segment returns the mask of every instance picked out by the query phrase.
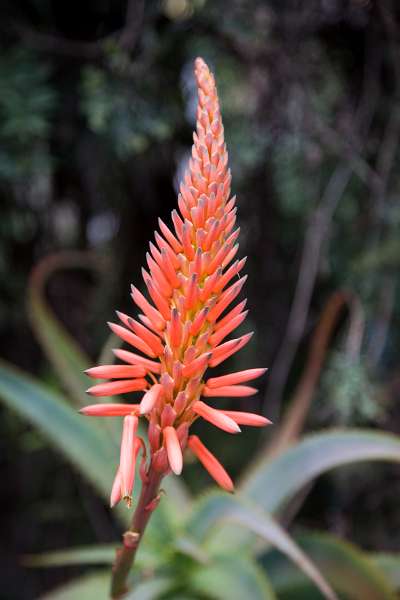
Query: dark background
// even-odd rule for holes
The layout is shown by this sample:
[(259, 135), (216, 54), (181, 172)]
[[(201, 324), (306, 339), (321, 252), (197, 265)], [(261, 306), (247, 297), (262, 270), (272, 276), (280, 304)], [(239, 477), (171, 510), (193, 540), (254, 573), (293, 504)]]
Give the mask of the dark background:
[[(308, 421), (308, 430), (337, 425), (362, 425), (400, 432), (398, 351), (399, 346), (400, 178), (400, 11), (395, 0), (221, 1), (201, 0), (56, 2), (51, 0), (9, 1), (0, 6), (0, 340), (2, 356), (52, 385), (58, 384), (34, 337), (27, 318), (27, 283), (31, 270), (44, 257), (68, 250), (89, 250), (100, 268), (56, 271), (46, 289), (53, 310), (95, 361), (108, 332), (105, 324), (116, 308), (129, 311), (129, 283), (140, 283), (140, 268), (159, 215), (168, 222), (176, 201), (176, 185), (190, 150), (194, 113), (193, 59), (201, 54), (215, 72), (220, 95), (235, 192), (238, 196), (242, 256), (247, 254), (249, 325), (256, 333), (250, 346), (238, 359), (238, 365), (271, 367), (252, 406), (279, 423), (280, 416), (307, 364), (307, 351), (319, 318), (333, 292), (347, 290), (357, 299), (357, 311), (344, 310), (331, 335)], [(37, 432), (6, 409), (1, 409), (0, 434), (1, 488), (1, 599), (32, 599), (80, 569), (32, 570), (21, 566), (22, 554), (116, 538), (117, 531), (109, 512), (90, 489)], [(360, 467), (347, 474), (324, 477), (312, 491), (296, 522), (336, 532), (368, 549), (398, 549), (400, 520), (398, 505), (400, 485), (391, 467)], [(205, 427), (203, 434), (235, 477), (249, 461), (261, 438), (253, 432), (244, 434), (241, 444), (225, 445)], [(204, 472), (190, 465), (184, 475), (195, 492), (210, 482)]]

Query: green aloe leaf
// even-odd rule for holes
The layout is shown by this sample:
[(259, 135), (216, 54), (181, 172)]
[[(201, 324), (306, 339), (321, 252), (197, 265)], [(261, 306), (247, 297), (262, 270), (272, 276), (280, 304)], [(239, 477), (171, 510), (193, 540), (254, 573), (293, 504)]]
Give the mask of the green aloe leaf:
[(165, 594), (171, 586), (172, 580), (167, 577), (152, 577), (147, 581), (141, 582), (135, 585), (133, 590), (123, 599), (125, 600), (156, 600)]
[(28, 289), (28, 315), (34, 332), (46, 355), (56, 372), (65, 389), (78, 407), (87, 404), (87, 397), (84, 390), (88, 387), (88, 381), (83, 371), (90, 366), (90, 360), (56, 316), (46, 301), (44, 292), (47, 281), (53, 273), (61, 269), (70, 268), (93, 269), (96, 265), (93, 257), (81, 252), (66, 252), (46, 257), (33, 271)]
[[(27, 555), (21, 559), (23, 563), (26, 567), (36, 568), (61, 567), (83, 565), (111, 565), (114, 563), (117, 544), (104, 544), (102, 545), (82, 546), (78, 547), (58, 550), (32, 555)], [(155, 564), (159, 565), (162, 559), (156, 551), (150, 548), (149, 544), (143, 543), (140, 546), (135, 560), (135, 564), (138, 569), (153, 569)]]
[[(400, 439), (392, 434), (366, 430), (333, 430), (306, 436), (298, 443), (275, 458), (265, 458), (261, 456), (237, 488), (240, 495), (250, 499), (267, 512), (275, 513), (294, 497), (296, 493), (318, 476), (334, 468), (361, 461), (375, 460), (400, 462)], [(221, 544), (252, 545), (250, 534), (243, 530), (234, 534), (226, 528), (215, 533), (219, 538)], [(202, 513), (207, 521), (207, 509)]]
[(96, 573), (92, 573), (75, 579), (40, 597), (40, 600), (75, 600), (79, 599), (86, 600), (98, 600), (101, 598), (107, 598), (108, 590), (110, 582), (110, 574), (107, 572), (101, 571)]
[[(314, 583), (321, 591), (325, 598), (334, 599), (336, 596), (322, 575), (313, 563), (277, 521), (256, 506), (252, 506), (242, 498), (226, 495), (218, 491), (205, 497), (197, 504), (192, 512), (187, 528), (191, 535), (201, 542), (208, 537), (212, 540), (219, 526), (227, 523), (231, 524), (232, 538), (240, 534), (239, 528), (250, 530), (254, 536), (258, 536), (274, 546), (294, 562)], [(225, 551), (230, 551), (228, 546)]]
[[(53, 391), (20, 370), (0, 360), (0, 397), (11, 409), (40, 429), (53, 445), (61, 451), (64, 455), (96, 489), (107, 502), (108, 500), (118, 458), (118, 449), (114, 444), (111, 436), (96, 419), (86, 418), (76, 412), (64, 399), (61, 395)], [(168, 522), (171, 529), (178, 521), (180, 499), (186, 510), (185, 489), (174, 480), (165, 484), (168, 492), (156, 513), (161, 524)], [(123, 508), (118, 513), (126, 522), (130, 517), (131, 513)], [(135, 498), (140, 490), (140, 479), (138, 476), (135, 488)]]
[(270, 512), (275, 512), (296, 494), (304, 486), (318, 476), (334, 468), (348, 464), (363, 461), (376, 460), (400, 462), (400, 439), (394, 435), (366, 430), (335, 430), (307, 436), (301, 441), (274, 459), (265, 460), (261, 457), (247, 475), (239, 487), (240, 493), (258, 503), (261, 507)]
[(373, 553), (369, 555), (370, 560), (384, 573), (386, 578), (392, 585), (396, 590), (400, 590), (400, 554), (382, 553)]
[(35, 568), (85, 565), (91, 565), (112, 564), (115, 559), (115, 544), (104, 544), (93, 546), (82, 546), (69, 549), (65, 549), (24, 556), (22, 559), (24, 566)]
[[(54, 272), (64, 269), (94, 269), (99, 270), (100, 266), (95, 256), (84, 252), (72, 251), (48, 256), (37, 265), (31, 276), (28, 291), (28, 314), (32, 328), (38, 341), (54, 369), (63, 388), (67, 394), (67, 399), (71, 401), (74, 406), (81, 407), (90, 403), (85, 391), (91, 383), (84, 372), (90, 365), (91, 361), (57, 317), (45, 299), (45, 289), (47, 282)], [(97, 425), (108, 432), (116, 443), (119, 438), (121, 429), (119, 420), (104, 420)]]
[[(77, 578), (68, 583), (41, 597), (41, 600), (98, 600), (107, 598), (110, 582), (110, 576), (109, 572), (99, 571), (101, 572), (93, 573)], [(153, 577), (148, 581), (140, 582), (135, 585), (135, 589), (125, 597), (125, 600), (155, 600), (161, 596), (170, 586), (170, 580), (165, 577)]]
[(266, 576), (257, 564), (248, 559), (235, 556), (225, 556), (214, 560), (211, 565), (196, 570), (190, 579), (190, 584), (194, 592), (206, 595), (214, 600), (242, 600), (246, 599), (257, 600), (277, 600), (274, 592)]
[[(87, 545), (22, 556), (22, 561), (25, 566), (32, 568), (40, 568), (74, 566), (81, 565), (111, 565), (115, 562), (116, 544), (101, 544), (97, 545)], [(176, 531), (175, 538), (168, 540), (168, 546), (163, 549), (154, 544), (146, 543), (147, 538), (140, 545), (135, 560), (135, 566), (140, 569), (153, 569), (156, 564), (158, 568), (163, 564), (170, 564), (172, 552), (177, 552), (184, 555), (201, 564), (207, 564), (210, 560), (205, 550), (194, 541), (186, 536), (182, 536)]]
[[(396, 596), (393, 586), (385, 575), (385, 571), (375, 564), (373, 559), (353, 545), (328, 534), (322, 533), (306, 533), (300, 536), (296, 537), (296, 541), (313, 560), (320, 570), (342, 598), (349, 600), (395, 600)], [(309, 600), (319, 600), (322, 596), (314, 590), (302, 572), (298, 569), (283, 556), (275, 551), (270, 551), (262, 558), (262, 562), (280, 599), (285, 600), (299, 600), (303, 598)]]
[(98, 428), (95, 421), (83, 418), (58, 394), (50, 390), (21, 371), (0, 361), (0, 397), (8, 406), (41, 430), (52, 443), (56, 447), (66, 456), (95, 487), (104, 498), (108, 498), (114, 475), (115, 464), (114, 449), (110, 441), (110, 436), (103, 430)]

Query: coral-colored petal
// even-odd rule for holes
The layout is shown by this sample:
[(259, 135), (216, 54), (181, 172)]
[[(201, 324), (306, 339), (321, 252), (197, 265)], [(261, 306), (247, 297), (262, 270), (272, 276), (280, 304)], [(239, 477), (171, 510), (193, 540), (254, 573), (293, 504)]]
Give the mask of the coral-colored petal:
[(209, 388), (205, 385), (202, 391), (202, 395), (205, 397), (245, 397), (253, 395), (259, 391), (257, 389), (250, 386), (238, 385), (232, 385), (230, 386), (223, 386), (216, 388)]
[(109, 322), (108, 324), (113, 333), (119, 337), (124, 341), (133, 346), (148, 356), (154, 358), (158, 355), (148, 346), (149, 345), (134, 333), (126, 328), (114, 323)]
[(246, 261), (246, 257), (240, 260), (236, 260), (226, 271), (219, 279), (213, 289), (213, 293), (220, 293), (223, 289), (231, 280), (234, 276), (238, 274), (243, 267)]
[(270, 420), (262, 416), (257, 414), (237, 411), (229, 411), (223, 410), (222, 412), (229, 417), (234, 420), (237, 424), (242, 425), (246, 425), (250, 426), (261, 427), (266, 426), (272, 424)]
[(151, 389), (147, 391), (145, 395), (144, 395), (140, 404), (140, 414), (143, 415), (149, 413), (153, 409), (157, 402), (163, 392), (163, 386), (159, 384), (156, 384), (151, 387)]
[(239, 314), (240, 314), (246, 305), (247, 301), (246, 299), (245, 299), (238, 304), (221, 319), (214, 325), (215, 332), (222, 328)]
[(135, 448), (135, 439), (138, 426), (138, 418), (135, 416), (126, 416), (124, 419), (121, 443), (120, 458), (121, 485), (122, 495), (123, 498), (128, 500), (131, 498), (135, 475), (135, 465), (136, 461)]
[(222, 412), (207, 405), (201, 401), (196, 401), (193, 405), (192, 409), (195, 413), (219, 428), (229, 433), (239, 433), (240, 429), (236, 423), (232, 419), (228, 417)]
[(121, 479), (121, 475), (120, 468), (118, 468), (117, 471), (113, 484), (111, 493), (110, 498), (110, 507), (112, 508), (117, 504), (119, 503), (122, 498)]
[(136, 392), (147, 389), (148, 384), (145, 379), (124, 379), (120, 381), (111, 381), (107, 383), (100, 383), (89, 388), (86, 392), (92, 396), (113, 396), (117, 394), (126, 394), (129, 392)]
[(135, 303), (152, 322), (155, 326), (155, 327), (161, 331), (165, 328), (165, 321), (161, 314), (149, 303), (143, 295), (136, 287), (132, 285), (131, 288), (131, 294), (132, 298)]
[(134, 333), (146, 343), (149, 348), (154, 352), (155, 356), (160, 356), (163, 352), (163, 346), (160, 340), (160, 338), (148, 329), (142, 324), (134, 319), (130, 318), (128, 320), (128, 324)]
[(233, 482), (221, 464), (209, 450), (204, 445), (197, 436), (191, 435), (188, 439), (188, 446), (198, 458), (204, 467), (218, 484), (224, 489), (229, 492), (233, 492), (234, 488)]
[(263, 375), (268, 369), (262, 368), (253, 368), (228, 374), (223, 376), (211, 378), (206, 381), (206, 386), (209, 388), (216, 388), (224, 386), (237, 384), (249, 381), (259, 377)]
[(167, 426), (163, 431), (168, 460), (171, 469), (175, 474), (179, 475), (182, 471), (183, 463), (182, 451), (176, 431), (173, 427)]
[(144, 377), (147, 371), (144, 367), (139, 365), (135, 366), (117, 365), (103, 365), (88, 369), (84, 372), (90, 377), (100, 379), (120, 379), (127, 378)]
[(210, 322), (216, 321), (222, 313), (237, 296), (240, 292), (244, 284), (247, 279), (247, 275), (245, 275), (224, 292), (223, 293), (219, 301), (213, 308), (210, 312), (207, 318)]
[(172, 348), (178, 348), (181, 342), (182, 338), (182, 325), (179, 314), (178, 310), (174, 307), (171, 312), (171, 320), (169, 324), (169, 332), (170, 344)]
[(233, 331), (243, 322), (249, 312), (247, 310), (241, 313), (240, 313), (234, 317), (231, 321), (226, 323), (224, 327), (220, 328), (211, 335), (209, 339), (210, 346), (216, 346), (220, 344), (225, 337), (226, 337)]
[(90, 405), (84, 407), (79, 410), (80, 413), (86, 416), (126, 416), (133, 413), (136, 414), (139, 412), (139, 404), (133, 404), (102, 403), (98, 404)]
[(129, 364), (136, 365), (142, 365), (145, 369), (154, 373), (159, 373), (161, 369), (160, 363), (153, 361), (141, 356), (126, 350), (118, 349), (113, 349), (112, 351), (115, 356), (121, 360)]
[(182, 372), (183, 377), (187, 378), (195, 376), (203, 373), (206, 367), (211, 356), (212, 353), (206, 352), (195, 359), (183, 367)]
[(209, 367), (214, 367), (216, 366), (238, 351), (249, 341), (253, 334), (252, 332), (241, 336), (241, 337), (224, 343), (214, 349), (212, 353), (212, 358), (209, 362)]
[(182, 251), (182, 246), (178, 240), (173, 234), (164, 222), (159, 218), (158, 221), (161, 230), (163, 234), (175, 252), (178, 254)]

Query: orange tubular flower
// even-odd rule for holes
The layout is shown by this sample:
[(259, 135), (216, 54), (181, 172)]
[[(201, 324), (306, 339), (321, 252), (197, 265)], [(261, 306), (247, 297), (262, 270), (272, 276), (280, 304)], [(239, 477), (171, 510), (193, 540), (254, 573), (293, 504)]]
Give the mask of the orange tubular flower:
[(130, 503), (134, 477), (135, 462), (143, 441), (135, 435), (140, 415), (147, 419), (150, 454), (148, 469), (142, 469), (143, 478), (153, 469), (163, 475), (171, 471), (178, 474), (182, 471), (183, 451), (188, 445), (218, 484), (228, 491), (233, 491), (233, 484), (222, 466), (196, 436), (188, 436), (189, 427), (199, 416), (230, 434), (240, 432), (239, 425), (262, 426), (271, 423), (266, 418), (250, 413), (215, 409), (199, 398), (252, 396), (257, 390), (246, 383), (262, 375), (266, 369), (253, 369), (205, 379), (206, 368), (216, 366), (238, 351), (249, 341), (251, 333), (229, 341), (225, 339), (246, 317), (245, 300), (232, 307), (247, 277), (238, 278), (246, 259), (233, 261), (238, 250), (239, 229), (234, 229), (236, 218), (235, 197), (230, 198), (231, 177), (215, 81), (204, 61), (199, 57), (194, 64), (198, 90), (197, 126), (191, 158), (178, 195), (179, 212), (173, 210), (171, 228), (159, 219), (160, 233), (156, 232), (147, 257), (148, 271), (142, 270), (148, 298), (132, 285), (132, 299), (141, 311), (137, 320), (118, 311), (119, 324), (109, 324), (112, 331), (133, 348), (134, 352), (116, 349), (114, 354), (126, 364), (95, 367), (86, 372), (91, 377), (113, 380), (90, 387), (88, 393), (94, 396), (107, 396), (136, 391), (145, 391), (139, 404), (100, 404), (86, 407), (80, 412), (92, 416), (124, 416), (120, 463), (111, 496), (112, 506), (122, 499)]

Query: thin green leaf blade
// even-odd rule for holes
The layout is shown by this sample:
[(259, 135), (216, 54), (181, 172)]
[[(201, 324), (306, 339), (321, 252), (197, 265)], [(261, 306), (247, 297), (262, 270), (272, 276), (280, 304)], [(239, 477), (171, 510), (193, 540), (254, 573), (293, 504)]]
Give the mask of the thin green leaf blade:
[(80, 577), (40, 597), (40, 600), (75, 600), (79, 599), (86, 600), (98, 600), (101, 598), (107, 598), (110, 579), (109, 573), (102, 571)]
[[(187, 527), (190, 533), (201, 542), (208, 536), (212, 539), (214, 535), (218, 535), (218, 527), (227, 522), (248, 529), (255, 535), (270, 543), (294, 562), (314, 583), (321, 591), (325, 598), (332, 600), (336, 598), (332, 589), (313, 563), (278, 522), (273, 519), (269, 514), (250, 504), (242, 498), (230, 496), (217, 492), (208, 496), (196, 506), (192, 513)], [(235, 529), (235, 533), (240, 538), (240, 532)]]
[(380, 553), (373, 553), (369, 555), (370, 560), (384, 573), (386, 578), (396, 590), (400, 590), (400, 554), (398, 553), (394, 554), (382, 552)]
[[(31, 568), (38, 568), (59, 567), (83, 565), (113, 565), (115, 558), (117, 544), (101, 544), (97, 545), (89, 545), (52, 551), (31, 555), (27, 555), (21, 559), (24, 565)], [(161, 563), (161, 557), (144, 541), (139, 547), (135, 560), (135, 564), (138, 569), (153, 568), (155, 564)]]
[(97, 428), (95, 422), (84, 418), (66, 403), (61, 397), (21, 371), (0, 361), (0, 397), (8, 406), (41, 430), (54, 446), (58, 448), (70, 462), (72, 462), (93, 485), (104, 498), (108, 498), (114, 475), (112, 452), (113, 448), (109, 436), (102, 430)]
[[(105, 571), (101, 571), (79, 577), (47, 594), (41, 597), (40, 600), (97, 600), (109, 598), (110, 573)], [(152, 577), (151, 580), (136, 583), (134, 590), (125, 596), (125, 600), (156, 600), (168, 589), (171, 584), (170, 578), (165, 577)]]
[[(393, 586), (385, 575), (384, 571), (377, 566), (369, 556), (361, 551), (355, 546), (332, 535), (323, 533), (306, 533), (295, 538), (299, 545), (315, 563), (340, 596), (350, 600), (395, 600), (396, 596)], [(297, 597), (314, 598), (314, 593), (303, 574), (298, 570), (283, 556), (278, 554), (274, 551), (270, 551), (262, 558), (262, 563), (271, 576), (271, 580), (280, 598), (284, 600)]]
[(208, 566), (196, 570), (191, 577), (190, 582), (191, 586), (195, 592), (206, 595), (215, 600), (241, 600), (245, 599), (258, 600), (277, 600), (274, 592), (266, 576), (258, 566), (249, 559), (230, 555), (228, 556), (220, 557)]
[(23, 564), (28, 567), (35, 568), (40, 568), (83, 565), (93, 565), (112, 564), (115, 559), (115, 554), (116, 546), (113, 544), (100, 544), (96, 546), (82, 546), (46, 552), (37, 554), (27, 555), (22, 558)]
[(286, 502), (292, 498), (301, 488), (318, 476), (334, 468), (361, 461), (387, 461), (400, 462), (400, 439), (392, 434), (366, 430), (336, 430), (307, 436), (297, 444), (274, 459), (265, 461), (261, 458), (246, 477), (239, 487), (241, 494), (252, 499), (269, 512), (275, 512)]
[(171, 579), (167, 577), (153, 577), (147, 581), (140, 582), (135, 585), (133, 590), (123, 599), (125, 600), (156, 600), (162, 596), (171, 586)]
[(87, 378), (83, 372), (90, 366), (90, 360), (45, 303), (35, 289), (31, 289), (29, 297), (29, 312), (30, 320), (36, 336), (54, 369), (62, 382), (65, 389), (78, 407), (87, 404), (85, 390), (88, 386)]

